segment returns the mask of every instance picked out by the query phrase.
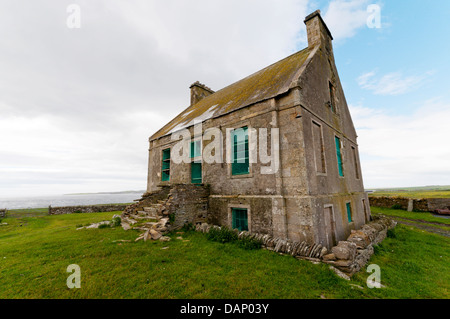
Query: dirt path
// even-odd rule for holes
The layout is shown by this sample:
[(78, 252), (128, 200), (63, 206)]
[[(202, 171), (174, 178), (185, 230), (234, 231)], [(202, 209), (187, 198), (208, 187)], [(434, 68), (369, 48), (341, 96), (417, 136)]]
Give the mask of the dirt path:
[[(429, 222), (421, 220), (418, 220), (406, 218), (392, 217), (393, 218), (399, 223), (404, 225), (413, 226), (418, 228), (429, 232), (447, 237), (450, 237), (450, 226), (445, 224), (442, 224), (434, 222)], [(434, 227), (437, 225), (443, 228)]]

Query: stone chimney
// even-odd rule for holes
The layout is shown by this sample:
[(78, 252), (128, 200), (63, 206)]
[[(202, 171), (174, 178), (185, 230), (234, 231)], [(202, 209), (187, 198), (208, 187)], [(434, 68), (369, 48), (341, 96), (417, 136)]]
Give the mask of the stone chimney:
[(325, 48), (328, 53), (332, 53), (332, 42), (333, 38), (328, 28), (322, 18), (320, 14), (320, 10), (316, 10), (316, 11), (307, 16), (304, 21), (306, 25), (307, 30), (308, 46), (311, 49), (321, 44), (323, 48)]
[(194, 105), (195, 104), (204, 98), (214, 93), (214, 91), (209, 88), (203, 84), (202, 84), (198, 81), (197, 81), (190, 86), (190, 94), (191, 92), (190, 101), (190, 105)]

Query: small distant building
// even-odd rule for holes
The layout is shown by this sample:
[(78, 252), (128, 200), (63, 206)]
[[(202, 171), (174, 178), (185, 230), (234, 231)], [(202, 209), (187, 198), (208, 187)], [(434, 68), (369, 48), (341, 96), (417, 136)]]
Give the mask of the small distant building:
[[(370, 209), (367, 195), (364, 190), (358, 150), (357, 137), (338, 74), (333, 54), (332, 35), (320, 15), (320, 10), (305, 17), (308, 42), (308, 47), (247, 77), (216, 92), (197, 81), (190, 86), (190, 106), (150, 137), (147, 193), (154, 193), (165, 187), (187, 184), (208, 185), (209, 191), (206, 221), (211, 224), (224, 225), (292, 240), (319, 243), (330, 248), (340, 240), (345, 240), (353, 229), (357, 229), (370, 220)], [(181, 142), (173, 139), (173, 134), (182, 130), (188, 131), (192, 137), (188, 161), (174, 161), (175, 156), (180, 157), (179, 148), (174, 147)], [(262, 155), (259, 148), (266, 138), (267, 152)], [(252, 141), (257, 141), (256, 152), (252, 159)], [(212, 162), (205, 160), (205, 154), (211, 155), (217, 160)], [(195, 129), (201, 122), (201, 130)], [(213, 152), (211, 145), (216, 145)]]

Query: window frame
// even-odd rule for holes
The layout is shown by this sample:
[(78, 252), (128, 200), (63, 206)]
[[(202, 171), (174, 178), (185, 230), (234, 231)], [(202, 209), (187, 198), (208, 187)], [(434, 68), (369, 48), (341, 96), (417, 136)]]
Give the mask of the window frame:
[[(171, 174), (170, 176), (171, 170), (171, 147), (164, 149), (161, 150), (161, 182), (170, 182), (170, 180)], [(167, 151), (168, 153), (168, 158), (165, 158), (165, 155), (164, 155)], [(169, 166), (164, 167), (164, 163), (167, 163), (168, 165)], [(165, 179), (165, 176), (167, 176), (167, 179)]]
[(231, 229), (233, 229), (233, 209), (243, 209), (247, 210), (247, 223), (248, 231), (251, 232), (252, 230), (252, 214), (251, 210), (250, 205), (246, 205), (233, 203), (229, 203), (231, 204), (228, 204), (228, 224)]
[[(248, 125), (245, 125), (238, 128), (232, 129), (230, 132), (231, 154), (230, 176), (233, 178), (242, 177), (251, 177), (251, 168), (249, 154), (249, 135), (250, 129)], [(244, 130), (244, 157), (243, 157), (246, 162), (242, 163), (234, 162), (239, 160), (242, 158), (237, 158), (237, 154), (236, 145), (239, 143), (235, 143), (235, 132), (239, 130)], [(235, 172), (234, 168), (236, 164), (246, 164), (247, 168), (246, 172), (239, 173)]]
[[(342, 149), (343, 151), (343, 143), (340, 137), (336, 135), (334, 135), (334, 138), (337, 164), (338, 168), (338, 174), (339, 178), (343, 178), (345, 177), (344, 162), (344, 155)], [(338, 146), (337, 140), (339, 140), (339, 149), (338, 151), (337, 144)], [(340, 160), (339, 162), (339, 158), (340, 156)]]
[(339, 113), (337, 111), (336, 103), (335, 86), (332, 81), (328, 81), (329, 95), (330, 100), (329, 103), (330, 108), (333, 113), (335, 114)]
[(355, 146), (351, 145), (352, 153), (353, 160), (354, 162), (355, 178), (358, 180), (360, 180), (361, 179), (360, 168), (357, 154), (357, 150)]
[[(323, 132), (323, 127), (321, 124), (314, 120), (312, 120), (311, 132), (312, 136), (312, 141), (314, 152), (315, 167), (316, 171), (316, 175), (321, 176), (327, 176), (327, 168), (326, 161), (325, 146)], [(320, 130), (321, 151), (321, 160), (322, 164), (323, 172), (319, 172), (317, 166), (317, 161), (315, 147), (314, 129), (314, 125), (318, 126)]]
[(346, 212), (348, 224), (350, 224), (354, 222), (353, 216), (353, 212), (352, 208), (351, 201), (347, 201), (346, 203), (345, 201), (346, 211)]

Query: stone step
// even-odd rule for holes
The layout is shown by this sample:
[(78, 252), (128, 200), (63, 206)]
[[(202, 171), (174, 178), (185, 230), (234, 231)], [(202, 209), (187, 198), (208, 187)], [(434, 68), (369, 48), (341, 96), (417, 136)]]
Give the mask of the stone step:
[(162, 205), (154, 205), (153, 207), (153, 205), (150, 207), (145, 207), (142, 209), (146, 212), (157, 212), (161, 210), (162, 209)]
[(130, 215), (130, 218), (133, 219), (141, 219), (139, 220), (148, 219), (158, 220), (160, 219), (156, 216), (146, 215), (145, 216), (139, 215)]

